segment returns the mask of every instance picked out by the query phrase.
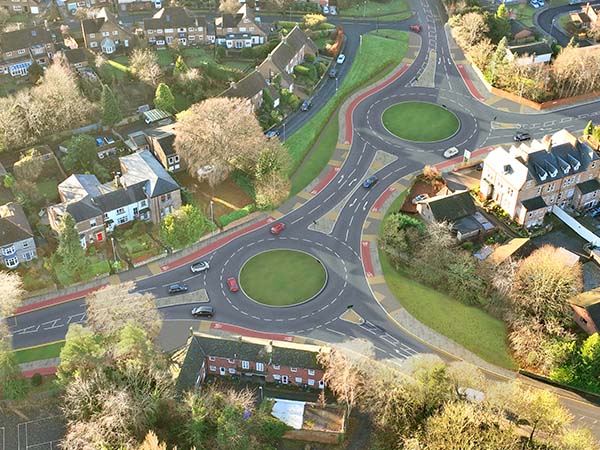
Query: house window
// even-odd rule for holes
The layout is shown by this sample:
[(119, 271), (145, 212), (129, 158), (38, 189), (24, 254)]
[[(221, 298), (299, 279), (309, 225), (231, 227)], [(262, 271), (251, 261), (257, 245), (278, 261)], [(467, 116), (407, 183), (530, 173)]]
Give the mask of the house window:
[(188, 32), (194, 32), (195, 30), (195, 28), (193, 27), (189, 27), (188, 30)]
[(242, 361), (242, 369), (250, 369), (250, 365), (249, 361)]
[(203, 27), (198, 27), (198, 31), (202, 32), (203, 31)]
[(310, 386), (314, 386), (315, 382), (315, 380), (313, 379), (308, 379), (308, 385)]
[(27, 248), (29, 245), (30, 244), (26, 241), (25, 240), (22, 244), (22, 245), (23, 248)]
[(235, 364), (235, 360), (233, 359), (229, 359), (227, 360), (229, 364)]
[(90, 223), (90, 227), (93, 227), (97, 226), (97, 223), (95, 219), (91, 219), (89, 223)]
[(232, 32), (232, 28), (228, 27), (227, 30), (227, 32)]
[(95, 48), (98, 47), (98, 43), (94, 41), (95, 42), (90, 42), (90, 46), (91, 48)]
[(25, 50), (23, 49), (21, 49), (16, 53), (20, 54), (24, 54), (25, 52)]
[(17, 266), (18, 264), (18, 259), (15, 255), (15, 257), (5, 259), (4, 262), (6, 266), (7, 267), (12, 268)]
[(255, 31), (255, 27), (251, 27), (253, 26), (249, 27), (250, 32), (251, 31)]
[(167, 196), (167, 200), (171, 200), (172, 196), (171, 198), (171, 193), (167, 193), (166, 196)]
[(95, 33), (90, 33), (89, 36), (90, 39), (94, 39), (95, 37)]
[(115, 30), (111, 33), (114, 35), (118, 35), (118, 30)]
[(188, 38), (190, 40), (195, 40), (195, 36), (193, 35), (189, 35)]
[(125, 209), (123, 208), (118, 208), (116, 212), (118, 214), (123, 214), (125, 213)]
[(294, 367), (292, 367), (290, 368), (291, 372), (292, 372), (294, 373), (298, 371), (298, 369)]
[(274, 365), (271, 367), (275, 370), (280, 370), (280, 365)]
[(277, 374), (273, 374), (273, 379), (277, 381), (279, 381), (281, 379), (281, 375)]
[(149, 37), (149, 41), (150, 43), (154, 43), (156, 42), (156, 38), (152, 37), (150, 39)]
[(236, 369), (234, 368), (229, 368), (228, 370), (229, 374), (236, 374)]
[(23, 258), (25, 261), (29, 261), (33, 259), (34, 255), (34, 253), (30, 251), (23, 253)]
[[(182, 33), (186, 32), (186, 28), (178, 28), (178, 32)], [(193, 31), (193, 27), (192, 29), (189, 31)]]
[(311, 369), (308, 369), (308, 375), (314, 376), (315, 375), (315, 371)]
[(174, 162), (176, 163), (180, 161), (180, 159), (178, 155), (175, 155), (174, 158)]
[(106, 32), (102, 32), (102, 36), (106, 37), (110, 36), (110, 32), (108, 32), (104, 31)]
[(241, 48), (243, 47), (243, 43), (239, 41), (236, 41), (235, 43), (235, 47), (237, 48)]
[(246, 27), (240, 27), (239, 30), (241, 32), (246, 32)]
[(166, 201), (166, 197), (165, 195), (161, 195), (160, 200), (161, 202), (165, 202)]
[(217, 370), (216, 367), (217, 366), (211, 366), (213, 365), (209, 366), (209, 371), (214, 372)]
[(153, 30), (147, 30), (147, 34), (151, 35), (152, 33), (153, 35)]
[(264, 364), (259, 362), (258, 362), (254, 365), (256, 366), (256, 370), (259, 371), (264, 371)]
[(146, 207), (147, 203), (146, 200), (142, 200), (140, 203), (141, 208), (142, 207)]
[(295, 377), (295, 382), (299, 384), (302, 383), (303, 379), (300, 377)]
[(125, 223), (129, 220), (128, 219), (125, 215), (124, 217), (119, 217), (117, 220), (118, 224), (120, 224), (120, 225)]
[(220, 375), (224, 376), (226, 373), (226, 369), (224, 367), (220, 367), (219, 370)]
[(210, 361), (214, 361), (212, 362), (216, 361), (216, 358), (213, 356), (209, 356), (208, 359)]
[(163, 30), (161, 29), (157, 29), (156, 32), (158, 34), (162, 34), (163, 32)]

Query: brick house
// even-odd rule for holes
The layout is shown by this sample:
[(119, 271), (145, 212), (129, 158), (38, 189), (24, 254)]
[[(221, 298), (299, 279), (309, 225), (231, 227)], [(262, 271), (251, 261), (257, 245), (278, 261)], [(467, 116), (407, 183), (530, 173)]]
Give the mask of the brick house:
[(255, 111), (262, 106), (264, 98), (264, 91), (267, 90), (273, 102), (273, 107), (279, 107), (280, 97), (279, 93), (276, 88), (267, 82), (259, 71), (255, 70), (239, 81), (231, 84), (230, 88), (223, 92), (220, 96), (234, 98), (243, 98), (247, 100), (246, 103), (250, 111)]
[(243, 4), (236, 14), (223, 14), (215, 19), (215, 32), (217, 45), (225, 46), (228, 49), (240, 49), (262, 44), (266, 42), (266, 34), (258, 25), (253, 9)]
[(3, 8), (11, 14), (39, 14), (41, 11), (39, 2), (35, 0), (0, 0), (0, 8)]
[(55, 53), (54, 37), (51, 32), (43, 27), (39, 26), (38, 27), (28, 28), (0, 34), (0, 47), (2, 54), (2, 59), (0, 62), (0, 73), (10, 74), (12, 76), (26, 76), (30, 66), (35, 62), (43, 66), (49, 65)]
[(574, 313), (574, 318), (580, 327), (590, 335), (596, 333), (600, 333), (600, 289), (598, 289), (582, 292), (570, 300), (570, 303)]
[(22, 262), (30, 261), (37, 257), (36, 246), (32, 230), (28, 221), (26, 214), (19, 203), (11, 202), (4, 205), (0, 206), (0, 251), (2, 258), (2, 263), (6, 268), (11, 269), (15, 268)]
[(101, 184), (95, 175), (83, 174), (73, 174), (57, 186), (62, 203), (48, 207), (49, 222), (52, 229), (58, 232), (62, 216), (67, 212), (74, 218), (83, 248), (96, 242), (103, 242), (106, 238), (106, 233), (112, 231), (115, 227), (138, 219), (159, 224), (165, 215), (181, 207), (180, 187), (164, 169), (148, 150), (120, 158), (122, 175), (109, 183)]
[(110, 54), (114, 53), (119, 48), (127, 48), (133, 45), (131, 41), (132, 37), (130, 33), (121, 27), (115, 15), (110, 12), (105, 6), (98, 13), (94, 19), (86, 19), (81, 21), (82, 32), (84, 41), (86, 47), (94, 51), (99, 51), (103, 53)]
[(316, 55), (318, 52), (318, 48), (305, 32), (296, 25), (269, 54), (257, 69), (269, 84), (273, 83), (276, 77), (278, 78), (280, 87), (292, 91), (294, 90), (294, 76), (293, 78), (294, 67), (304, 62), (307, 54)]
[(171, 172), (175, 172), (183, 169), (184, 168), (179, 156), (176, 152), (174, 146), (175, 136), (174, 131), (172, 126), (168, 127), (146, 130), (145, 135), (148, 143), (148, 147), (155, 157), (162, 165), (165, 169)]
[(581, 11), (575, 12), (570, 13), (569, 19), (575, 23), (579, 23), (582, 28), (594, 28), (600, 26), (600, 9), (593, 8), (595, 7), (587, 3), (586, 5), (582, 6)]
[(277, 383), (282, 385), (303, 386), (322, 390), (325, 386), (323, 381), (324, 369), (317, 361), (317, 354), (322, 351), (329, 351), (329, 348), (312, 345), (241, 336), (223, 336), (194, 332), (183, 351), (181, 368), (177, 382), (177, 388), (180, 392), (194, 388), (203, 383), (208, 376), (221, 377), (240, 377), (262, 383)]
[(184, 46), (193, 45), (202, 45), (209, 42), (206, 21), (204, 17), (196, 17), (185, 8), (181, 7), (168, 7), (161, 9), (149, 19), (144, 19), (143, 26), (144, 39), (150, 44), (158, 47), (176, 44)]
[(85, 68), (89, 67), (88, 54), (87, 50), (83, 48), (75, 48), (73, 49), (69, 49), (61, 50), (61, 54), (63, 55), (70, 67), (77, 71), (80, 71)]
[(550, 211), (553, 205), (563, 208), (571, 208), (577, 210), (584, 210), (595, 206), (600, 199), (600, 185), (597, 181), (600, 171), (600, 158), (591, 147), (580, 141), (568, 131), (563, 129), (550, 137), (511, 147), (508, 151), (500, 147), (490, 152), (484, 160), (479, 192), (486, 199), (492, 200), (498, 205), (514, 220), (521, 225), (528, 227), (542, 224), (546, 213)]

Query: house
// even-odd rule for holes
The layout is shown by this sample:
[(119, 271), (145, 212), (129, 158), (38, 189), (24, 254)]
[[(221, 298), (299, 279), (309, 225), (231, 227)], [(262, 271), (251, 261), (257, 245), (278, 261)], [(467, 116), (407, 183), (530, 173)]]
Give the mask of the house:
[(32, 230), (24, 211), (19, 203), (11, 202), (4, 205), (0, 206), (0, 251), (2, 255), (2, 263), (6, 268), (11, 269), (16, 268), (22, 262), (30, 261), (37, 257), (36, 246)]
[(27, 75), (29, 68), (34, 62), (43, 66), (48, 65), (51, 61), (55, 52), (54, 35), (42, 26), (37, 27), (22, 29), (0, 34), (0, 47), (2, 54), (2, 59), (0, 62), (0, 73), (10, 74), (12, 76), (23, 76)]
[(127, 11), (142, 11), (154, 9), (160, 9), (162, 6), (162, 0), (118, 0), (117, 2), (119, 10), (124, 12)]
[(132, 38), (130, 33), (121, 27), (115, 15), (110, 12), (105, 6), (99, 12), (95, 18), (82, 20), (81, 25), (85, 46), (94, 51), (99, 51), (103, 53), (110, 54), (114, 53), (119, 48), (126, 48), (130, 47)]
[(73, 174), (57, 186), (62, 203), (50, 206), (47, 211), (51, 228), (58, 232), (62, 216), (67, 212), (74, 218), (81, 240), (82, 246), (106, 240), (106, 232), (112, 232), (115, 227), (137, 219), (159, 223), (165, 215), (181, 206), (180, 187), (154, 158), (149, 151), (145, 150), (119, 159), (122, 176), (116, 176), (113, 182), (101, 184), (95, 175), (83, 174)]
[(236, 14), (223, 14), (215, 19), (215, 33), (217, 45), (225, 46), (228, 49), (240, 49), (265, 43), (266, 38), (266, 34), (258, 25), (259, 20), (255, 17), (254, 10), (245, 4), (243, 4)]
[(600, 24), (600, 7), (598, 10), (593, 6), (588, 3), (582, 7), (580, 12), (572, 12), (569, 17), (572, 22), (580, 24), (581, 27), (591, 29), (598, 27)]
[(600, 172), (600, 157), (586, 144), (580, 141), (568, 131), (564, 129), (551, 136), (514, 146), (507, 150), (499, 147), (490, 152), (484, 160), (480, 185), (480, 192), (484, 199), (492, 200), (506, 212), (513, 220), (527, 228), (542, 224), (546, 213), (555, 205), (561, 208), (572, 208), (576, 210), (584, 210), (595, 206), (600, 199), (600, 185), (587, 181), (597, 180)]
[(257, 68), (257, 70), (269, 84), (273, 84), (277, 77), (280, 87), (292, 91), (294, 90), (294, 76), (293, 78), (294, 67), (304, 62), (307, 54), (316, 55), (318, 52), (318, 48), (305, 32), (296, 25), (269, 54), (266, 58)]
[(570, 300), (570, 303), (574, 313), (574, 318), (581, 328), (589, 334), (600, 333), (600, 287), (592, 290), (583, 292), (579, 294)]
[(136, 132), (130, 133), (125, 141), (125, 144), (130, 150), (135, 152), (145, 150), (149, 150), (150, 148), (146, 135), (144, 131), (138, 131)]
[(231, 84), (230, 88), (223, 92), (220, 96), (235, 98), (243, 98), (247, 100), (247, 105), (251, 111), (255, 111), (262, 106), (264, 98), (264, 91), (267, 90), (273, 102), (273, 107), (279, 107), (280, 95), (276, 88), (267, 82), (259, 71), (255, 70), (239, 81)]
[(144, 19), (143, 25), (144, 31), (144, 37), (148, 44), (159, 47), (168, 45), (177, 44), (184, 46), (205, 44), (209, 42), (207, 35), (207, 27), (205, 18), (201, 17), (196, 17), (185, 8), (181, 7), (169, 7), (161, 9), (149, 19)]
[(304, 386), (321, 389), (325, 386), (323, 379), (324, 369), (316, 359), (320, 351), (330, 351), (327, 347), (243, 336), (225, 335), (216, 335), (194, 332), (190, 337), (182, 354), (182, 361), (176, 388), (181, 392), (195, 388), (202, 384), (208, 376), (219, 378), (243, 377), (245, 380), (295, 386)]
[(540, 42), (533, 42), (525, 44), (515, 45), (508, 46), (506, 50), (508, 60), (511, 61), (516, 60), (519, 65), (525, 65), (543, 63), (549, 63), (552, 56), (552, 49), (548, 43), (542, 41)]
[(0, 8), (4, 9), (11, 14), (39, 14), (41, 11), (40, 2), (33, 0), (0, 0)]
[(494, 225), (480, 212), (476, 208), (469, 191), (456, 191), (458, 192), (441, 195), (437, 195), (418, 202), (416, 206), (418, 212), (425, 221), (430, 222), (447, 222), (452, 225), (452, 229), (457, 235), (457, 239), (461, 242), (490, 232), (494, 229)]
[(519, 259), (525, 258), (538, 248), (533, 244), (529, 238), (514, 238), (506, 243), (495, 248), (489, 256), (490, 262), (496, 266), (501, 265), (510, 258)]
[(171, 172), (175, 172), (181, 170), (183, 167), (179, 156), (176, 152), (174, 147), (175, 135), (172, 125), (168, 127), (147, 130), (145, 133), (149, 148), (155, 157), (162, 165), (165, 169)]
[(76, 48), (72, 49), (67, 49), (60, 52), (63, 55), (70, 67), (77, 71), (89, 67), (88, 54), (86, 50), (82, 48)]

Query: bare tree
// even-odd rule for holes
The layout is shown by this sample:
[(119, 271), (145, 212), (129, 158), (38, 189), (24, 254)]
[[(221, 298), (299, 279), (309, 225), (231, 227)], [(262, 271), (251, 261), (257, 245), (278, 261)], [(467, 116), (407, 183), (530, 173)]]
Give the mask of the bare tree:
[(489, 29), (482, 14), (475, 12), (470, 12), (460, 17), (456, 26), (452, 30), (454, 36), (458, 44), (466, 50), (478, 43), (482, 40)]
[(138, 450), (168, 450), (165, 442), (161, 443), (156, 435), (153, 431), (149, 431), (146, 436), (144, 440), (139, 447)]
[(202, 166), (212, 165), (214, 169), (209, 178), (209, 184), (215, 185), (227, 178), (231, 171), (238, 169), (252, 173), (262, 151), (268, 144), (256, 117), (247, 107), (245, 100), (236, 98), (213, 98), (193, 105), (182, 116), (178, 122), (175, 144), (178, 153), (185, 161), (191, 174), (195, 175)]
[(158, 60), (157, 55), (151, 49), (134, 49), (130, 58), (130, 66), (132, 73), (142, 81), (156, 88), (160, 83), (163, 75)]
[(563, 432), (559, 439), (560, 441), (560, 446), (561, 450), (598, 450), (599, 448), (597, 440), (593, 435), (590, 430), (581, 428), (576, 428), (574, 429), (568, 429)]
[(110, 285), (87, 296), (86, 301), (87, 307), (88, 325), (97, 333), (104, 335), (113, 335), (120, 331), (129, 323), (136, 324), (145, 330), (150, 338), (157, 337), (161, 327), (161, 317), (156, 308), (153, 294), (147, 293), (139, 293), (133, 292), (134, 286), (133, 281), (116, 285)]
[(256, 202), (259, 207), (276, 207), (289, 197), (291, 183), (287, 176), (280, 172), (273, 172), (258, 182), (256, 186)]
[(24, 293), (23, 285), (20, 277), (17, 273), (0, 271), (0, 320), (1, 320), (12, 315), (21, 303)]
[(240, 2), (237, 0), (222, 0), (220, 3), (219, 7), (219, 11), (220, 11), (226, 14), (235, 14), (240, 8)]

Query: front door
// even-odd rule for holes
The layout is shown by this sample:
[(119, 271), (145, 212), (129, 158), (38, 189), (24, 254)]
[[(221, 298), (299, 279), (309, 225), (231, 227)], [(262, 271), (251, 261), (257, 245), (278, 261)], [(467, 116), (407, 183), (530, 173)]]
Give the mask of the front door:
[(102, 242), (103, 240), (103, 233), (101, 232), (99, 233), (97, 233), (96, 238), (98, 242)]
[(220, 375), (223, 376), (226, 374), (226, 369), (224, 367), (220, 367), (219, 370)]
[(284, 384), (288, 384), (288, 377), (287, 375), (283, 375), (282, 378), (282, 383)]

